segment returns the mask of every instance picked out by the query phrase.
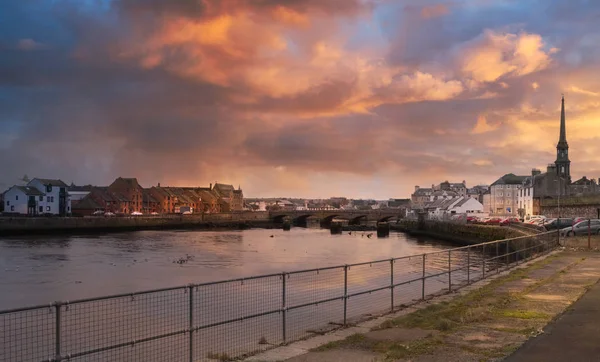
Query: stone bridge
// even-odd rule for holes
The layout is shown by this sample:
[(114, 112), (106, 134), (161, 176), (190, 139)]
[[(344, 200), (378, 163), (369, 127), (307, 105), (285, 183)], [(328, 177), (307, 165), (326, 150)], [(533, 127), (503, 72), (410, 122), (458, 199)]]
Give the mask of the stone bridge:
[(389, 209), (385, 210), (367, 210), (363, 211), (357, 210), (299, 210), (289, 211), (281, 210), (268, 212), (270, 219), (274, 222), (282, 223), (286, 219), (290, 219), (296, 224), (305, 225), (307, 220), (310, 217), (320, 220), (321, 224), (330, 224), (334, 218), (348, 220), (350, 225), (360, 224), (361, 221), (372, 221), (381, 222), (400, 219), (404, 218), (405, 214), (405, 210), (401, 209)]

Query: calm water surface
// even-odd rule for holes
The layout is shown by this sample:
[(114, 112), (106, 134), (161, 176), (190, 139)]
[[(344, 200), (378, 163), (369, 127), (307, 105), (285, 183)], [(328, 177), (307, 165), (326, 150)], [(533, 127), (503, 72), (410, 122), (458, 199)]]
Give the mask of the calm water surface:
[[(0, 238), (0, 310), (4, 309), (91, 297), (145, 290), (247, 276), (375, 260), (446, 249), (454, 245), (428, 238), (414, 238), (402, 233), (391, 233), (389, 238), (367, 238), (362, 232), (331, 236), (328, 230), (293, 228), (292, 231), (257, 229), (238, 231), (144, 231), (102, 235)], [(190, 257), (185, 264), (177, 264), (176, 259)]]

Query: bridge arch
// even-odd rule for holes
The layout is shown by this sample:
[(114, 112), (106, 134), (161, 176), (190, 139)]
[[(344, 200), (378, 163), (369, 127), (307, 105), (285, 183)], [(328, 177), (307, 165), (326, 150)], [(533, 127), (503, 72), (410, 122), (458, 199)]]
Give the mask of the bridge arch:
[(397, 215), (389, 215), (391, 216), (387, 216), (379, 218), (378, 218), (377, 222), (388, 222), (392, 219), (394, 219), (398, 220), (399, 216)]
[(359, 225), (360, 223), (361, 219), (365, 219), (365, 221), (368, 217), (368, 215), (364, 214), (366, 215), (360, 215), (349, 219), (349, 225)]

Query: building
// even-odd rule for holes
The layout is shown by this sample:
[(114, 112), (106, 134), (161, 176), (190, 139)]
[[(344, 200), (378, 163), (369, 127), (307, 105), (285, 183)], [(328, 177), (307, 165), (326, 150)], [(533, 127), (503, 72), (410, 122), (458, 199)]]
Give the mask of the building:
[(119, 196), (119, 198), (129, 200), (129, 208), (125, 208), (120, 212), (127, 214), (134, 212), (142, 212), (142, 202), (143, 196), (142, 188), (139, 184), (136, 178), (128, 178), (118, 177), (112, 184), (108, 186), (108, 191), (114, 194)]
[(468, 215), (481, 213), (484, 211), (483, 204), (478, 201), (477, 199), (466, 196), (462, 196), (459, 201), (455, 203), (448, 209), (451, 214), (464, 214)]
[(514, 216), (518, 215), (518, 198), (519, 190), (528, 176), (519, 176), (509, 173), (496, 180), (490, 187), (490, 194), (489, 209), (484, 210), (484, 212), (489, 212), (490, 215), (497, 216)]
[(592, 194), (596, 194), (600, 193), (600, 186), (595, 179), (589, 179), (584, 175), (582, 178), (570, 184), (568, 192), (570, 196), (582, 196)]
[(433, 188), (422, 188), (419, 186), (415, 186), (415, 190), (411, 197), (411, 202), (412, 208), (416, 210), (423, 209), (426, 203), (430, 202), (430, 198), (434, 191)]
[(221, 200), (218, 202), (221, 204), (222, 212), (233, 211), (243, 211), (243, 192), (239, 186), (236, 191), (233, 186), (225, 184), (216, 183), (212, 189), (212, 190)]
[(483, 194), (483, 203), (482, 201), (483, 207), (483, 212), (488, 214), (491, 213), (492, 208), (491, 203), (491, 194), (490, 189)]
[(159, 209), (160, 205), (159, 201), (154, 197), (153, 196), (150, 191), (152, 189), (142, 189), (142, 211), (144, 214), (159, 213)]
[(37, 215), (43, 215), (46, 210), (45, 194), (35, 187), (29, 186), (18, 186), (13, 186), (3, 193), (4, 213), (9, 214), (17, 214), (34, 216)]
[(556, 164), (549, 164), (545, 173), (541, 173), (541, 171), (536, 169), (532, 169), (532, 174), (523, 181), (521, 189), (519, 191), (518, 200), (519, 216), (523, 218), (533, 215), (540, 215), (540, 200), (544, 198), (557, 198), (561, 196), (566, 197), (568, 190), (568, 179), (560, 176), (558, 172)]
[(466, 196), (467, 192), (466, 181), (464, 180), (460, 183), (450, 183), (450, 182), (446, 180), (438, 185), (432, 187), (434, 191), (452, 191), (456, 193), (460, 196)]
[(483, 205), (478, 201), (476, 199), (465, 196), (459, 196), (449, 199), (442, 199), (442, 198), (432, 201), (424, 206), (425, 211), (427, 212), (430, 218), (437, 219), (447, 219), (453, 215), (458, 214), (466, 215), (479, 214), (483, 212)]
[(481, 203), (483, 204), (483, 195), (490, 190), (488, 185), (478, 185), (471, 188), (467, 189), (467, 196), (471, 198), (473, 198), (477, 200)]
[(94, 199), (87, 196), (72, 205), (72, 212), (74, 216), (89, 216), (93, 215), (97, 211), (105, 211), (105, 208), (94, 200)]
[(48, 214), (62, 216), (66, 216), (71, 214), (71, 201), (67, 191), (68, 186), (62, 180), (47, 179), (35, 178), (28, 182), (27, 186), (36, 188), (37, 189), (45, 194), (44, 214)]
[(82, 199), (89, 194), (93, 186), (89, 185), (81, 186), (77, 186), (72, 183), (71, 184), (67, 189), (67, 191), (71, 200), (71, 202), (72, 206), (73, 206)]
[[(93, 187), (88, 195), (82, 199), (79, 203), (87, 202), (83, 205), (89, 205), (94, 207), (100, 206), (100, 211), (109, 212), (117, 214), (128, 214), (132, 208), (131, 201), (122, 195), (114, 192), (111, 192), (108, 187)], [(87, 209), (78, 205), (78, 213), (85, 213)], [(88, 198), (94, 201), (93, 203), (87, 201)]]

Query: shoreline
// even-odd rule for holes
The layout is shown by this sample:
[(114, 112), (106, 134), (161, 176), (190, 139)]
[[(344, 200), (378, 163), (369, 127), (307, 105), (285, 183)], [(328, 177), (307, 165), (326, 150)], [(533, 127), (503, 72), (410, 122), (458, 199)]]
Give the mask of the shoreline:
[(280, 229), (282, 226), (269, 220), (220, 220), (206, 221), (197, 219), (185, 218), (103, 218), (81, 218), (27, 219), (15, 219), (0, 220), (0, 237), (44, 235), (75, 235), (105, 233), (114, 233), (151, 230), (221, 230), (225, 231), (232, 230), (243, 230), (255, 228), (268, 229)]

